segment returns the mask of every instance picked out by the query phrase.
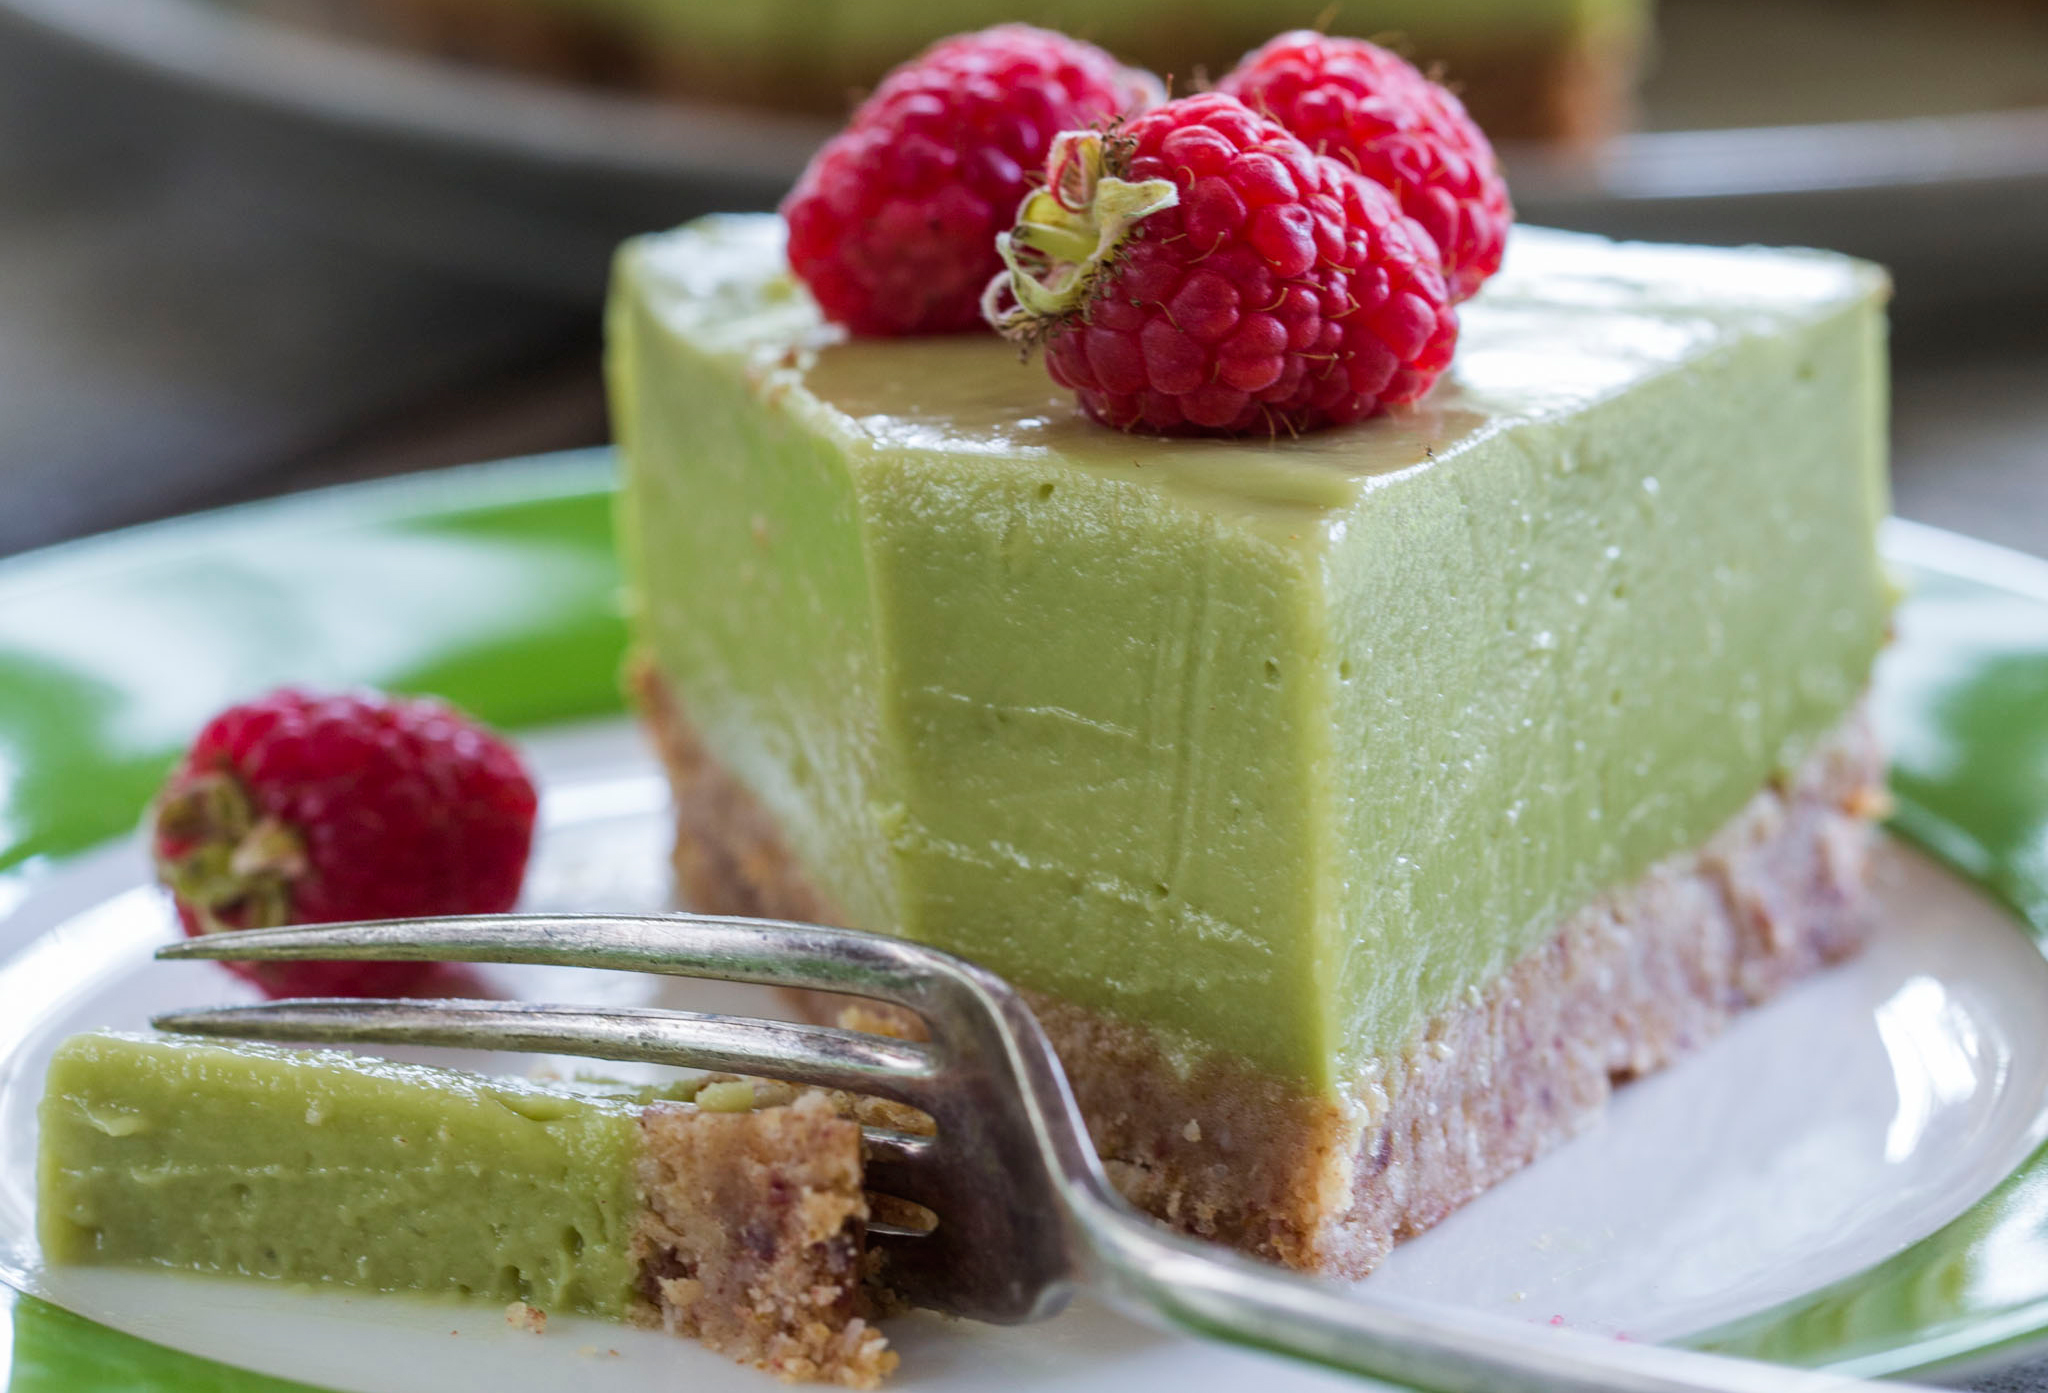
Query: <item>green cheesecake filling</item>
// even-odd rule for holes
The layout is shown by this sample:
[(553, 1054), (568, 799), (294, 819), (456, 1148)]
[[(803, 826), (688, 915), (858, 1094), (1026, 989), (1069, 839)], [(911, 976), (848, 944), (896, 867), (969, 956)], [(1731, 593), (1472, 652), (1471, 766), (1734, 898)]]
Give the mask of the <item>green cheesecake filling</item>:
[(640, 1103), (335, 1053), (167, 1042), (115, 1033), (68, 1039), (53, 1060), (40, 1113), (39, 1240), (48, 1262), (136, 1265), (531, 1304), (549, 1310), (623, 1319), (637, 1294), (640, 1267), (633, 1254)]
[(1420, 409), (1290, 441), (1174, 441), (1122, 435), (1087, 422), (1036, 365), (992, 337), (847, 342), (785, 275), (774, 218), (718, 218), (630, 245), (620, 258), (610, 319), (610, 374), (628, 478), (622, 525), (639, 636), (711, 751), (765, 805), (809, 876), (850, 922), (963, 952), (1015, 981), (1321, 1090), (1412, 1038), (1425, 1020), (1535, 947), (1565, 915), (1706, 837), (1843, 718), (1866, 683), (1889, 611), (1874, 529), (1885, 508), (1883, 274), (1826, 253), (1652, 247), (1518, 228), (1505, 271), (1467, 308), (1457, 364)]

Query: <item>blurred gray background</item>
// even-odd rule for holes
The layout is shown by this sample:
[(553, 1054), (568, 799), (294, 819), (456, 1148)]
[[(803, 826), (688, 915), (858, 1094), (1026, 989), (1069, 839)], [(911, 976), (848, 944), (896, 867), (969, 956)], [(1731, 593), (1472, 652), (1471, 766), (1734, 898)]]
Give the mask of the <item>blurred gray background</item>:
[[(169, 103), (87, 58), (0, 23), (0, 554), (195, 508), (342, 480), (598, 442), (606, 438), (592, 307), (431, 266), (329, 229)], [(2048, 300), (2032, 297), (1929, 305), (1910, 293), (1896, 328), (1895, 486), (1900, 513), (2048, 556)]]
[(349, 241), (303, 219), (195, 130), (165, 118), (179, 109), (107, 79), (99, 64), (0, 24), (0, 553), (218, 503), (342, 480), (602, 441), (606, 434), (597, 374), (597, 325), (590, 309), (446, 273)]

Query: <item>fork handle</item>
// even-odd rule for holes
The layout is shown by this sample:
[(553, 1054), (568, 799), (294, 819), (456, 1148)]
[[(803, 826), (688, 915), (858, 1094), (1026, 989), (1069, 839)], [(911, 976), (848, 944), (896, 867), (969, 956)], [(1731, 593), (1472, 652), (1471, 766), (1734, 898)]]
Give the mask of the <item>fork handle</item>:
[[(1096, 1261), (1093, 1286), (1126, 1312), (1154, 1323), (1433, 1393), (1830, 1393), (1873, 1386), (1842, 1375), (1603, 1338), (1415, 1301), (1355, 1294), (1171, 1234), (1112, 1200), (1093, 1196), (1074, 1207)], [(1914, 1387), (1887, 1380), (1887, 1392)]]

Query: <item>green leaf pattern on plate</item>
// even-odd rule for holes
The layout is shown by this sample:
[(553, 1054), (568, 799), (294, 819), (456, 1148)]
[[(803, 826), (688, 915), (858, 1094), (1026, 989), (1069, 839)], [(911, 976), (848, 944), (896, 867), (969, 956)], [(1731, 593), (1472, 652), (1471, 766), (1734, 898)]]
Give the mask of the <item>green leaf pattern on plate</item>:
[[(4, 1386), (13, 1393), (319, 1393), (310, 1386), (265, 1376), (168, 1349), (97, 1324), (48, 1303), (0, 1288), (0, 1354), (6, 1351), (5, 1332), (11, 1317), (12, 1335), (11, 1381)], [(11, 1312), (4, 1303), (11, 1295), (14, 1299)]]

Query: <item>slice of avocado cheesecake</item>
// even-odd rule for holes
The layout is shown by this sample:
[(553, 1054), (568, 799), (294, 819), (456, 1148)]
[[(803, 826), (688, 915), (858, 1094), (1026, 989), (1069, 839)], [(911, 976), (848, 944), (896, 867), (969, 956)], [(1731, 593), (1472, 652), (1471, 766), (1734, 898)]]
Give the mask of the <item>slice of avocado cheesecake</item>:
[(1298, 438), (1242, 441), (1128, 436), (1092, 423), (1016, 348), (993, 338), (848, 339), (787, 275), (775, 217), (718, 217), (629, 244), (616, 265), (608, 366), (626, 478), (620, 520), (638, 649), (633, 682), (676, 789), (680, 882), (700, 909), (830, 921), (926, 941), (984, 963), (1026, 991), (1062, 1055), (1103, 1158), (1126, 1195), (1170, 1223), (1309, 1270), (1349, 1275), (1597, 1117), (1614, 1082), (1660, 1066), (1797, 977), (1858, 948), (1873, 917), (1865, 864), (1884, 768), (1861, 707), (1891, 606), (1874, 534), (1886, 506), (1883, 273), (1829, 253), (1632, 245), (1520, 227), (1503, 272), (1466, 306), (1455, 364), (1417, 408)]
[(658, 1325), (786, 1377), (874, 1388), (897, 1360), (867, 1316), (860, 1126), (833, 1097), (734, 1080), (665, 1091), (543, 1085), (327, 1052), (94, 1032), (67, 1040), (53, 1058), (39, 1112), (38, 1237), (46, 1262), (136, 1266), (483, 1300), (553, 1313)]

